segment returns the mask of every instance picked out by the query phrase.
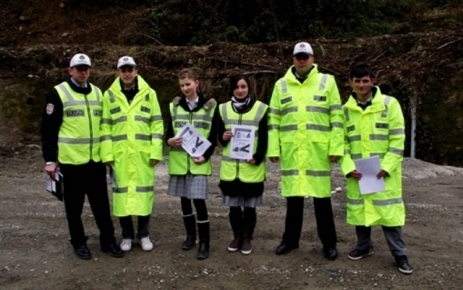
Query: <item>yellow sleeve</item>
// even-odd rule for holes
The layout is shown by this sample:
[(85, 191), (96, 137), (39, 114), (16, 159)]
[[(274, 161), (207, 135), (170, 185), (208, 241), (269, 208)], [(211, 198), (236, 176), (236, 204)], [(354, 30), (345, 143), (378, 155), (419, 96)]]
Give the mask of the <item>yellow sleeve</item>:
[(279, 137), (281, 117), (280, 114), (280, 106), (281, 90), (280, 79), (275, 85), (271, 98), (268, 111), (268, 144), (267, 157), (280, 157), (280, 137)]
[(344, 137), (345, 133), (343, 123), (343, 113), (342, 109), (340, 96), (334, 77), (330, 76), (331, 82), (331, 86), (328, 92), (330, 115), (330, 128), (331, 126), (329, 145), (329, 156), (342, 156), (344, 152)]
[(386, 152), (385, 156), (381, 163), (381, 168), (385, 171), (389, 173), (393, 172), (401, 163), (403, 160), (405, 137), (405, 130), (404, 119), (402, 111), (399, 102), (394, 98), (392, 98), (388, 107), (389, 136), (389, 141), (388, 152)]
[(114, 157), (112, 149), (112, 119), (110, 111), (110, 106), (109, 93), (106, 91), (103, 96), (103, 102), (102, 117), (100, 125), (100, 156), (103, 163), (114, 161)]
[(163, 142), (164, 126), (160, 106), (158, 101), (156, 92), (152, 89), (150, 93), (151, 111), (150, 123), (151, 139), (151, 144), (150, 159), (154, 159), (157, 160), (162, 161), (163, 157), (162, 153), (163, 151)]

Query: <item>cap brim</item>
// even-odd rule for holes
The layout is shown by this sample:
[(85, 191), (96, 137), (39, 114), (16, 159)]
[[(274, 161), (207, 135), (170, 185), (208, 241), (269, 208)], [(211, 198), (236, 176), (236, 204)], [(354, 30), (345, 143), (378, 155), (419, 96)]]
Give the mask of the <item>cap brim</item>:
[(82, 67), (86, 67), (90, 68), (91, 66), (87, 64), (77, 64), (73, 66), (70, 68)]
[(309, 56), (313, 55), (307, 52), (296, 52), (298, 53), (293, 54), (293, 56), (300, 55), (305, 55)]
[(125, 65), (118, 66), (117, 69), (119, 69), (125, 67), (130, 67), (134, 68), (137, 66), (134, 64), (123, 64)]

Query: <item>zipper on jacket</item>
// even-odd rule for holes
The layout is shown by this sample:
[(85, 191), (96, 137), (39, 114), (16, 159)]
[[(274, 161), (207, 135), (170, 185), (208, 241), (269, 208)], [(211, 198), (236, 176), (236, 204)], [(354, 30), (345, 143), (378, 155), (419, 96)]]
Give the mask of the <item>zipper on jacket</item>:
[[(239, 180), (239, 167), (240, 161), (238, 158), (236, 161), (236, 176)], [(242, 113), (239, 113), (239, 116), (238, 125), (241, 125), (242, 121)], [(231, 148), (232, 150), (234, 149), (232, 148)]]
[[(190, 168), (191, 164), (190, 166), (190, 160), (191, 158), (188, 153), (186, 154), (187, 158), (187, 173), (190, 172), (191, 174)], [(189, 113), (189, 124), (193, 125), (192, 124), (192, 117), (193, 113), (191, 110)]]
[(93, 140), (93, 135), (92, 122), (90, 106), (87, 97), (88, 96), (84, 94), (84, 96), (87, 108), (88, 117), (89, 121), (90, 137), (90, 160), (92, 160), (93, 154), (92, 156)]

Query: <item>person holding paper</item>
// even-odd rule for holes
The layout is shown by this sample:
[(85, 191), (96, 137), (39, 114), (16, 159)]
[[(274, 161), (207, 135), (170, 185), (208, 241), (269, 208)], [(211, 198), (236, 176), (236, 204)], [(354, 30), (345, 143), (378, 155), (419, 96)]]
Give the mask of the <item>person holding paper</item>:
[(123, 257), (124, 254), (116, 243), (113, 224), (111, 219), (106, 180), (106, 171), (100, 156), (100, 126), (102, 106), (102, 94), (99, 88), (88, 82), (92, 66), (90, 58), (86, 54), (78, 53), (72, 57), (68, 71), (69, 79), (55, 86), (53, 90), (48, 94), (43, 114), (41, 131), (42, 135), (42, 151), (46, 164), (44, 170), (54, 180), (58, 165), (63, 176), (64, 198), (64, 203), (71, 240), (70, 241), (78, 258), (85, 259), (91, 259), (91, 254), (86, 243), (87, 239), (81, 218), (86, 194), (90, 204), (95, 220), (100, 232), (100, 250), (114, 257)]
[[(349, 82), (353, 90), (349, 98), (343, 107), (345, 120), (344, 126), (347, 137), (345, 143), (345, 154), (340, 161), (342, 171), (347, 177), (347, 223), (355, 226), (358, 241), (355, 249), (348, 254), (348, 259), (357, 260), (374, 253), (371, 237), (371, 227), (375, 225), (381, 225), (388, 244), (400, 272), (406, 274), (411, 274), (413, 271), (407, 259), (407, 249), (403, 240), (402, 227), (405, 223), (405, 209), (402, 197), (402, 166), (405, 137), (404, 119), (399, 102), (393, 97), (382, 94), (380, 88), (374, 85), (374, 73), (367, 64), (356, 64), (350, 71)], [(379, 156), (381, 168), (377, 172), (377, 179), (384, 179), (385, 190), (371, 194), (361, 195), (358, 181), (362, 179), (362, 172), (356, 168), (356, 161), (371, 157), (372, 156)]]
[[(168, 169), (170, 177), (167, 194), (180, 197), (184, 224), (186, 229), (187, 237), (182, 246), (182, 250), (188, 250), (194, 247), (196, 243), (196, 223), (198, 228), (199, 238), (199, 246), (197, 254), (197, 259), (206, 259), (209, 255), (209, 245), (210, 239), (208, 213), (205, 201), (208, 197), (208, 183), (207, 178), (212, 172), (211, 158), (216, 144), (217, 134), (217, 102), (213, 99), (207, 100), (199, 89), (199, 81), (197, 76), (191, 69), (184, 69), (178, 74), (180, 88), (184, 97), (175, 97), (169, 106), (170, 119), (166, 135), (166, 142), (169, 147)], [(207, 138), (211, 145), (202, 156), (189, 156), (182, 146), (182, 139), (179, 135), (187, 124), (192, 125), (203, 137)], [(193, 212), (191, 201), (193, 201), (196, 210), (197, 222)]]
[(287, 199), (287, 210), (285, 222), (285, 230), (282, 241), (275, 251), (277, 255), (285, 254), (299, 247), (299, 241), (302, 229), (304, 202), (304, 198), (309, 197), (313, 198), (318, 235), (323, 245), (323, 252), (326, 259), (335, 260), (338, 254), (336, 247), (337, 239), (331, 201), (331, 162), (336, 162), (343, 154), (343, 146), (344, 134), (342, 126), (342, 117), (341, 102), (337, 86), (333, 76), (319, 72), (318, 67), (314, 62), (314, 51), (308, 42), (301, 42), (296, 44), (293, 50), (293, 64), (282, 78), (276, 82), (271, 99), (269, 109), (269, 146), (267, 155), (273, 163), (281, 161), (282, 196)]
[[(154, 248), (149, 236), (149, 224), (153, 206), (154, 194), (154, 167), (162, 158), (162, 151), (164, 127), (160, 108), (156, 93), (139, 74), (134, 59), (129, 56), (122, 56), (117, 63), (117, 77), (105, 93), (103, 99), (103, 113), (101, 127), (101, 159), (107, 166), (112, 167), (113, 178), (116, 185), (113, 189), (113, 214), (119, 219), (122, 230), (122, 242), (120, 246), (123, 251), (130, 251), (132, 247), (132, 240), (137, 237), (143, 251), (150, 251)], [(133, 225), (132, 216), (137, 216), (138, 222), (136, 236)]]
[[(220, 182), (219, 186), (224, 196), (224, 204), (230, 208), (229, 219), (233, 232), (234, 238), (228, 246), (228, 251), (233, 252), (240, 250), (245, 255), (252, 253), (252, 237), (256, 223), (256, 207), (262, 204), (262, 197), (264, 189), (264, 182), (266, 175), (266, 162), (265, 158), (268, 140), (267, 113), (268, 106), (261, 102), (251, 97), (249, 80), (244, 74), (231, 77), (230, 86), (231, 101), (219, 105), (219, 119), (218, 132), (219, 140), (223, 147), (222, 159), (220, 169)], [(232, 126), (251, 126), (255, 135), (254, 142), (250, 145), (251, 157), (244, 160), (231, 158), (230, 154), (233, 149), (230, 141), (235, 137), (232, 131)], [(236, 147), (239, 151), (241, 148)]]

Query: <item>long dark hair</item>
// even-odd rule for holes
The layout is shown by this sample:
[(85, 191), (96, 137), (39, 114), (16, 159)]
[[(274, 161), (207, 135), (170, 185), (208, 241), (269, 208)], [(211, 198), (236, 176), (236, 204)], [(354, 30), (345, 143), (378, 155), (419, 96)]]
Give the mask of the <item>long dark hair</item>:
[(251, 93), (252, 91), (252, 90), (249, 78), (247, 76), (240, 74), (236, 75), (235, 75), (230, 78), (230, 82), (229, 95), (232, 96), (233, 96), (234, 91), (237, 86), (237, 84), (240, 80), (244, 80), (246, 83), (248, 87), (248, 96), (252, 97)]
[[(195, 73), (192, 69), (186, 68), (184, 69), (182, 69), (178, 74), (178, 78), (179, 80), (187, 78), (191, 79), (195, 81), (199, 80), (199, 78), (196, 72)], [(198, 96), (203, 97), (204, 97), (204, 95), (201, 89), (201, 84), (200, 82), (197, 88), (197, 92)]]

